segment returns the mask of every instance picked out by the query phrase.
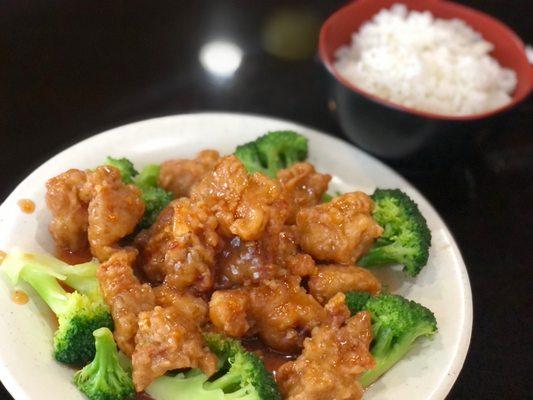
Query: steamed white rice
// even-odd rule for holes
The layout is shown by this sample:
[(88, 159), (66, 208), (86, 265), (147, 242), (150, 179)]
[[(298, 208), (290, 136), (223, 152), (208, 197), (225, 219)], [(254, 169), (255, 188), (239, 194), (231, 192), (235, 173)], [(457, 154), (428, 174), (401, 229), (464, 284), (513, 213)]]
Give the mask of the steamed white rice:
[(513, 70), (502, 67), (488, 54), (494, 47), (463, 21), (457, 19), (447, 20), (434, 18), (430, 12), (408, 11), (405, 5), (397, 4), (381, 11), (370, 21), (364, 24), (359, 31), (353, 34), (351, 45), (341, 47), (336, 54), (335, 69), (346, 79), (365, 91), (408, 107), (440, 114), (453, 115), (467, 115), (488, 111), (509, 103), (516, 84), (516, 75)]

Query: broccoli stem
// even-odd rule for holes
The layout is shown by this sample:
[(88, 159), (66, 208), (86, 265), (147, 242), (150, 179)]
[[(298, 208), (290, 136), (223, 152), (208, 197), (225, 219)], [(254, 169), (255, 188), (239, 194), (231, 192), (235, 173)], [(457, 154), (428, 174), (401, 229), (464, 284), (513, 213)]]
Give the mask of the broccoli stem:
[(415, 340), (420, 336), (429, 332), (429, 330), (422, 332), (419, 330), (413, 330), (412, 332), (404, 334), (395, 344), (391, 346), (394, 335), (390, 329), (380, 329), (380, 331), (375, 339), (375, 343), (372, 349), (372, 353), (376, 362), (376, 366), (372, 369), (367, 371), (360, 376), (359, 381), (364, 388), (368, 387), (378, 379), (386, 372), (390, 369), (410, 351)]
[(94, 383), (96, 387), (107, 385), (109, 381), (108, 373), (116, 368), (119, 363), (117, 348), (111, 331), (107, 328), (99, 328), (92, 333), (95, 338), (95, 344), (96, 352), (94, 360), (87, 367), (86, 374), (94, 375), (95, 377)]
[(17, 281), (21, 270), (26, 269), (30, 266), (41, 269), (46, 268), (46, 274), (50, 275), (63, 282), (68, 286), (83, 294), (99, 297), (99, 284), (96, 278), (96, 273), (99, 263), (95, 260), (84, 263), (74, 265), (70, 265), (48, 254), (31, 254), (16, 250), (12, 252), (12, 260), (16, 260), (16, 265), (20, 265), (21, 267), (14, 268), (13, 272), (10, 274), (13, 281)]
[(100, 292), (99, 283), (96, 277), (97, 270), (99, 263), (95, 260), (71, 266), (66, 264), (63, 272), (66, 278), (64, 281), (66, 285), (81, 293), (98, 298), (100, 297)]
[(48, 272), (38, 267), (30, 265), (26, 265), (20, 272), (22, 278), (32, 286), (51, 309), (57, 315), (61, 314), (67, 311), (68, 306), (67, 302), (69, 294), (66, 291), (58, 282), (56, 278)]
[(363, 266), (367, 268), (380, 267), (398, 263), (405, 257), (411, 257), (416, 253), (413, 249), (401, 247), (394, 243), (383, 245), (379, 245), (379, 239), (375, 246), (368, 251), (358, 262), (358, 265)]
[(239, 384), (241, 378), (240, 374), (232, 372), (231, 368), (227, 373), (213, 381), (206, 382), (204, 386), (207, 390), (220, 389), (226, 389), (230, 388), (235, 385)]
[(224, 400), (233, 400), (231, 399), (244, 400), (252, 399), (256, 398), (252, 395), (249, 395), (249, 391), (245, 388), (240, 388), (240, 389), (234, 392), (230, 393), (225, 393), (224, 396)]

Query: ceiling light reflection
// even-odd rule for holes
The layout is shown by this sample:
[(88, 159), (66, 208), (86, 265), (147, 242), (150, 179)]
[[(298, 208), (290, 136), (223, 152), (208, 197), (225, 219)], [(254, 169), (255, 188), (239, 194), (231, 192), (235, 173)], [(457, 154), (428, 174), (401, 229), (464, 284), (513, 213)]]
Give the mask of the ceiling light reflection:
[(228, 77), (232, 76), (241, 64), (243, 53), (241, 49), (234, 43), (226, 41), (213, 41), (205, 44), (200, 50), (199, 57), (201, 64), (208, 72), (219, 77)]

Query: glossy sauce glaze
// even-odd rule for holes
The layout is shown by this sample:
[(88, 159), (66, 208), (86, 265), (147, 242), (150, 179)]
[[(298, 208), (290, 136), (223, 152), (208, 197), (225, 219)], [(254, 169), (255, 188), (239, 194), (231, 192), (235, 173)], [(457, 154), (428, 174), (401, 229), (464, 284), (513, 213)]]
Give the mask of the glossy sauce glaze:
[(22, 305), (28, 303), (29, 299), (28, 294), (21, 290), (15, 290), (12, 294), (12, 300), (15, 304)]
[(227, 289), (241, 285), (245, 282), (256, 282), (272, 275), (266, 257), (258, 242), (254, 241), (243, 241), (237, 235), (225, 244), (223, 249), (218, 257), (217, 264), (218, 271), (217, 276), (216, 289)]
[(73, 265), (91, 261), (93, 257), (89, 249), (85, 249), (78, 251), (74, 252), (66, 248), (56, 248), (56, 257), (68, 264)]
[(25, 213), (30, 214), (34, 212), (35, 210), (35, 204), (32, 200), (28, 199), (22, 199), (17, 202), (17, 203), (21, 211)]
[(298, 354), (291, 354), (281, 353), (273, 350), (269, 347), (264, 344), (258, 339), (253, 339), (249, 340), (242, 341), (242, 345), (249, 351), (252, 352), (261, 358), (267, 370), (271, 372), (275, 375), (278, 368), (285, 363), (293, 360), (297, 358)]

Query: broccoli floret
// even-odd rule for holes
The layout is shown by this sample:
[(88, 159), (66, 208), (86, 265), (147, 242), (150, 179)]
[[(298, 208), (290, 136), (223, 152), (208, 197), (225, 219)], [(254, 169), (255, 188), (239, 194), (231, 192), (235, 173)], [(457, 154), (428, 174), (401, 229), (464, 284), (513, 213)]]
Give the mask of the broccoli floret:
[(330, 194), (326, 193), (324, 193), (321, 198), (321, 202), (323, 203), (327, 203), (331, 201), (334, 197)]
[(303, 136), (291, 131), (275, 131), (267, 134), (253, 141), (237, 147), (235, 154), (243, 163), (250, 173), (256, 172), (260, 172), (274, 179), (278, 171), (300, 161), (304, 161), (307, 157), (308, 151), (308, 140)]
[(359, 265), (367, 267), (376, 267), (394, 264), (404, 265), (404, 271), (411, 276), (416, 276), (427, 263), (429, 255), (429, 248), (431, 244), (431, 234), (425, 219), (420, 212), (416, 203), (400, 190), (396, 189), (377, 189), (372, 196), (375, 206), (373, 217), (379, 225), (383, 227), (384, 231), (381, 237), (377, 240), (369, 251), (358, 261)]
[(200, 371), (194, 370), (171, 377), (166, 376), (158, 379), (147, 388), (147, 393), (159, 400), (188, 400), (192, 399), (207, 400), (280, 400), (281, 396), (274, 381), (271, 373), (266, 370), (261, 360), (255, 355), (246, 351), (239, 342), (219, 334), (209, 333), (204, 336), (209, 347), (220, 359), (220, 369), (210, 380)]
[(150, 164), (143, 168), (143, 169), (139, 175), (135, 176), (134, 181), (135, 185), (141, 188), (148, 187), (157, 187), (157, 183), (159, 176), (160, 170), (160, 166), (155, 164)]
[(141, 190), (142, 194), (142, 198), (145, 204), (146, 209), (140, 224), (139, 224), (141, 228), (147, 228), (153, 224), (162, 210), (166, 207), (173, 197), (171, 192), (168, 192), (157, 186), (157, 182), (160, 170), (160, 166), (153, 164), (147, 166), (134, 178), (134, 182)]
[(333, 200), (335, 197), (340, 196), (343, 194), (338, 190), (333, 193), (335, 194), (324, 193), (321, 198), (321, 202), (323, 203), (327, 203)]
[(145, 212), (139, 224), (142, 229), (150, 227), (154, 223), (161, 212), (165, 207), (169, 204), (173, 197), (171, 192), (167, 192), (161, 188), (157, 187), (148, 187), (143, 189), (141, 197), (145, 204)]
[(246, 399), (272, 400), (281, 398), (271, 373), (267, 371), (262, 361), (255, 355), (245, 350), (237, 340), (229, 339), (222, 335), (210, 333), (205, 335), (206, 342), (210, 348), (221, 360), (225, 360), (225, 365), (222, 367), (226, 372), (215, 380), (207, 383), (208, 388), (217, 388), (222, 389), (225, 393), (234, 388), (239, 388), (231, 393), (231, 398)]
[(123, 400), (133, 398), (135, 394), (135, 390), (130, 374), (121, 367), (119, 360), (119, 354), (111, 331), (107, 328), (100, 328), (93, 332), (95, 341), (96, 353), (92, 362), (79, 371), (75, 373), (73, 380), (75, 386), (91, 400)]
[(116, 159), (111, 157), (107, 157), (106, 164), (115, 167), (120, 171), (122, 180), (124, 183), (129, 184), (133, 183), (133, 179), (138, 173), (131, 161), (125, 158)]
[(367, 303), (372, 296), (366, 292), (357, 292), (354, 291), (350, 292), (345, 292), (345, 302), (350, 311), (353, 315), (360, 311), (364, 310)]
[(116, 167), (120, 170), (122, 181), (127, 184), (135, 184), (141, 191), (141, 197), (145, 205), (145, 212), (139, 224), (139, 228), (147, 228), (153, 224), (162, 210), (166, 207), (173, 197), (171, 192), (168, 192), (157, 186), (157, 182), (160, 170), (160, 166), (155, 164), (148, 165), (139, 173), (135, 170), (132, 162), (125, 158), (115, 159), (108, 157), (107, 160), (108, 164)]
[(409, 352), (417, 338), (425, 336), (430, 337), (437, 332), (437, 324), (434, 314), (428, 309), (420, 304), (397, 295), (383, 294), (373, 297), (366, 293), (356, 292), (347, 292), (346, 297), (346, 303), (352, 314), (367, 309), (371, 314), (372, 322), (373, 340), (371, 346), (371, 351), (377, 366), (361, 375), (359, 382), (365, 387), (369, 386), (392, 367)]
[[(4, 271), (14, 284), (23, 281), (28, 283), (39, 295), (57, 316), (59, 326), (54, 335), (54, 355), (57, 360), (64, 363), (76, 365), (84, 365), (94, 357), (95, 349), (92, 332), (101, 327), (107, 327), (113, 330), (113, 322), (109, 309), (100, 295), (96, 281), (96, 263), (91, 263), (80, 264), (80, 270), (75, 266), (69, 266), (50, 256), (25, 253), (15, 249), (7, 256), (2, 265)], [(60, 281), (80, 290), (69, 293), (61, 286)]]

